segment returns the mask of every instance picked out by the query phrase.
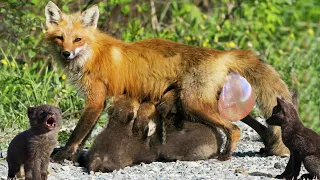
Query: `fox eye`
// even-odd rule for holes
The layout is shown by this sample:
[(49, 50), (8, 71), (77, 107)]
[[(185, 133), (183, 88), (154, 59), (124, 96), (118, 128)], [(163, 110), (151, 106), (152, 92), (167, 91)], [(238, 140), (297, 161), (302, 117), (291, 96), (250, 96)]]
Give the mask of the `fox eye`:
[(81, 38), (77, 38), (73, 41), (76, 42), (78, 42), (82, 40)]
[(61, 36), (57, 36), (56, 38), (62, 41), (63, 41), (63, 37)]
[(40, 117), (44, 117), (48, 114), (44, 111), (41, 111), (39, 114)]

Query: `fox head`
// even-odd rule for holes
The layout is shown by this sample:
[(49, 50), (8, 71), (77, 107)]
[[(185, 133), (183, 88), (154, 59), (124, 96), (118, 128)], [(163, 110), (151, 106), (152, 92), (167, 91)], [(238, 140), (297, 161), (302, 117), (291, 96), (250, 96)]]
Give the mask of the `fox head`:
[(286, 100), (277, 97), (277, 104), (273, 109), (272, 116), (265, 121), (270, 125), (275, 125), (279, 126), (291, 124), (295, 124), (298, 122), (300, 122), (297, 111), (292, 103), (286, 101)]
[(91, 7), (85, 11), (81, 13), (70, 14), (64, 14), (53, 2), (49, 1), (45, 7), (46, 25), (47, 30), (46, 34), (46, 38), (54, 51), (63, 64), (71, 63), (72, 62), (78, 65), (83, 65), (90, 55), (92, 50), (88, 44), (94, 39), (92, 35), (96, 28), (99, 16), (99, 10), (97, 4)]

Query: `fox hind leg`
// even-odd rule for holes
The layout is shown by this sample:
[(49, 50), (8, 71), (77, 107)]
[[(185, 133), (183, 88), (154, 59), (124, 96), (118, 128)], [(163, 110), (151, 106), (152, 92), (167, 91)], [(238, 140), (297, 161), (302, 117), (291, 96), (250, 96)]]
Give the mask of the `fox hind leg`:
[(196, 67), (190, 68), (187, 73), (183, 77), (181, 86), (180, 97), (181, 101), (184, 109), (188, 115), (197, 119), (211, 126), (216, 127), (222, 129), (225, 133), (227, 137), (227, 141), (224, 150), (221, 154), (221, 160), (225, 160), (230, 158), (231, 154), (236, 147), (237, 143), (240, 138), (240, 129), (229, 121), (225, 119), (219, 114), (218, 109), (218, 95), (224, 84), (227, 76), (229, 72), (229, 68), (224, 64), (224, 60), (215, 59), (207, 60), (203, 61)]
[(303, 160), (304, 165), (307, 170), (310, 174), (309, 175), (307, 174), (303, 176), (306, 177), (307, 180), (307, 177), (313, 177), (310, 179), (314, 179), (316, 178), (320, 179), (320, 157), (316, 155), (312, 155), (305, 157)]
[(267, 135), (265, 148), (262, 148), (261, 151), (262, 153), (266, 153), (268, 155), (275, 155), (277, 156), (286, 157), (290, 156), (290, 152), (289, 150), (284, 144), (282, 140), (281, 129), (281, 127), (268, 125), (267, 131)]
[[(219, 89), (219, 85), (214, 85), (212, 86), (210, 80), (209, 83), (205, 82), (191, 82), (190, 86), (184, 86), (189, 88), (182, 88), (181, 93), (181, 99), (182, 105), (187, 114), (192, 117), (205, 123), (211, 126), (220, 128), (226, 133), (227, 139), (225, 147), (219, 158), (221, 160), (226, 160), (230, 158), (231, 154), (234, 150), (240, 138), (240, 129), (229, 121), (222, 118), (218, 112), (217, 103), (217, 99), (216, 95), (218, 94)], [(220, 83), (221, 84), (225, 83), (222, 80)], [(203, 78), (196, 78), (199, 79), (206, 80)], [(225, 79), (224, 77), (219, 79)]]
[(239, 141), (240, 137), (240, 129), (235, 125), (228, 121), (221, 118), (217, 112), (207, 106), (203, 106), (198, 104), (201, 102), (188, 102), (184, 101), (183, 105), (185, 109), (187, 114), (194, 118), (207, 124), (214, 127), (217, 127), (221, 129), (225, 132), (227, 139), (225, 146), (222, 153), (220, 155), (219, 159), (222, 160), (228, 160), (235, 149), (238, 141)]

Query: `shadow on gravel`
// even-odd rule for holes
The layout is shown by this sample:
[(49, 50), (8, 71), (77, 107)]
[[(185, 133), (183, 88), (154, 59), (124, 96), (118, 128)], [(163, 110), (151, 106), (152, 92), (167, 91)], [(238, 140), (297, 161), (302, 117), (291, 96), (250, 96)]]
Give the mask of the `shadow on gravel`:
[(257, 172), (251, 172), (253, 173), (249, 173), (249, 175), (254, 176), (262, 176), (266, 177), (273, 178), (273, 175), (265, 173)]
[(233, 156), (238, 157), (263, 157), (260, 152), (248, 151), (246, 152), (235, 152), (231, 155)]

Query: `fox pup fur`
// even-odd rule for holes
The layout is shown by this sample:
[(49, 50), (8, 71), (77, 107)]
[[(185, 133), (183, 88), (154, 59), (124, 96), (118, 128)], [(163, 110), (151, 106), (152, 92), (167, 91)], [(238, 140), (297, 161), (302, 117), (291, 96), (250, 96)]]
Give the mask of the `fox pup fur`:
[(19, 173), (21, 166), (24, 166), (25, 180), (42, 180), (47, 179), (47, 171), (50, 159), (50, 155), (56, 145), (57, 141), (58, 133), (62, 123), (62, 118), (60, 109), (49, 105), (40, 105), (40, 106), (28, 108), (28, 115), (31, 128), (17, 135), (11, 142), (8, 147), (7, 160), (9, 168), (8, 171), (8, 179), (15, 179), (17, 173)]
[(302, 161), (307, 171), (311, 174), (306, 174), (302, 175), (302, 179), (309, 179), (320, 178), (320, 135), (310, 129), (305, 127), (300, 120), (297, 111), (292, 103), (288, 102), (283, 99), (277, 98), (278, 104), (274, 107), (272, 116), (268, 120), (267, 118), (267, 123), (274, 125), (281, 126), (282, 132), (282, 138), (284, 143), (289, 149), (291, 153), (289, 161), (286, 167), (284, 172), (280, 175), (276, 176), (276, 178), (284, 179), (297, 179), (298, 175), (299, 175)]
[[(115, 103), (118, 106), (112, 105), (108, 110), (110, 117), (108, 127), (95, 139), (94, 143), (87, 153), (80, 153), (79, 160), (80, 165), (85, 167), (90, 171), (95, 171), (108, 172), (116, 170), (142, 162), (149, 163), (156, 161), (195, 160), (207, 159), (215, 156), (218, 151), (218, 142), (221, 138), (207, 126), (199, 123), (186, 122), (182, 130), (179, 130), (171, 128), (167, 133), (167, 141), (164, 145), (159, 141), (161, 134), (156, 133), (159, 127), (159, 123), (160, 117), (154, 105), (148, 102), (140, 104), (138, 112), (136, 108), (137, 102), (125, 96), (121, 96), (121, 98), (116, 98)], [(142, 126), (137, 126), (135, 133), (133, 129), (133, 117), (135, 122), (138, 121), (148, 122), (145, 128), (144, 123), (137, 123)], [(119, 117), (124, 118), (126, 119), (119, 119)]]
[[(276, 104), (276, 97), (281, 96), (291, 102), (290, 93), (287, 86), (273, 67), (262, 62), (253, 52), (246, 50), (221, 51), (212, 49), (185, 45), (162, 39), (148, 39), (130, 43), (116, 39), (98, 30), (97, 25), (99, 14), (98, 6), (94, 5), (82, 13), (68, 14), (63, 13), (53, 2), (49, 1), (45, 8), (46, 24), (46, 32), (45, 37), (52, 49), (52, 53), (62, 66), (70, 79), (75, 84), (83, 91), (86, 96), (85, 110), (67, 143), (65, 149), (54, 155), (57, 161), (71, 156), (82, 142), (95, 124), (103, 109), (107, 97), (124, 94), (141, 102), (146, 100), (156, 104), (167, 90), (173, 87), (178, 90), (178, 94), (183, 108), (187, 115), (199, 120), (213, 127), (220, 128), (226, 132), (227, 140), (225, 151), (226, 159), (228, 159), (235, 148), (240, 137), (240, 129), (229, 121), (222, 118), (218, 111), (217, 103), (219, 94), (226, 80), (227, 75), (231, 72), (237, 73), (246, 78), (253, 88), (259, 107), (266, 117), (270, 116), (273, 108)], [(267, 147), (273, 155), (287, 155), (289, 151), (282, 142), (280, 128), (270, 127)]]
[(79, 155), (79, 165), (86, 167), (89, 172), (94, 171), (109, 172), (114, 170), (118, 170), (125, 167), (142, 162), (149, 163), (153, 162), (156, 158), (156, 154), (150, 150), (149, 143), (147, 139), (143, 139), (133, 134), (132, 129), (134, 120), (137, 113), (138, 108), (140, 104), (138, 102), (128, 98), (124, 96), (120, 96), (115, 99), (115, 103), (108, 108), (109, 122), (107, 126), (95, 139), (93, 144), (90, 148), (87, 153), (83, 153)]
[[(180, 106), (179, 100), (176, 99), (176, 90), (171, 90), (165, 93), (157, 107), (154, 104), (147, 102), (141, 104), (138, 111), (135, 123), (139, 123), (140, 121), (149, 123), (142, 123), (148, 125), (148, 130), (151, 124), (156, 124), (156, 130), (153, 132), (159, 132), (150, 136), (150, 146), (156, 148), (158, 160), (170, 161), (181, 160), (188, 161), (201, 160), (221, 156), (219, 151), (223, 141), (221, 134), (216, 130), (218, 129), (199, 123), (188, 121), (187, 117), (181, 112), (183, 112)], [(154, 113), (158, 117), (156, 119)], [(164, 138), (166, 142), (162, 142)]]

